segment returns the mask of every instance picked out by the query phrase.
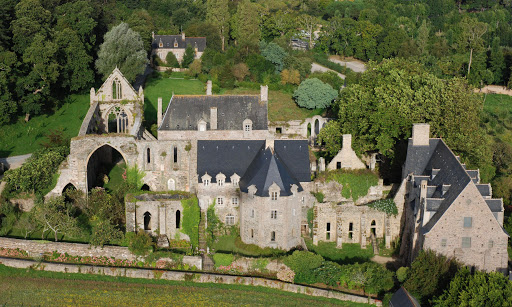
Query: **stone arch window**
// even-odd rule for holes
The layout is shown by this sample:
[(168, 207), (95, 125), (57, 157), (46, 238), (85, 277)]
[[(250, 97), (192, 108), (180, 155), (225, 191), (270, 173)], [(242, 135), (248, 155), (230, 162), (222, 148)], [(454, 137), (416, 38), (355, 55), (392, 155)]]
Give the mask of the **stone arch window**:
[(118, 100), (122, 99), (122, 88), (120, 80), (117, 78), (115, 78), (112, 83), (112, 96), (114, 100)]
[(274, 242), (276, 241), (276, 233), (277, 232), (273, 231), (271, 233), (271, 241)]
[(178, 150), (177, 146), (174, 146), (173, 149), (173, 160), (174, 158), (173, 162), (176, 163), (178, 162)]
[(127, 114), (123, 108), (118, 106), (112, 108), (109, 113), (108, 116), (108, 126), (107, 128), (109, 133), (127, 133), (129, 128), (129, 119)]
[(177, 209), (175, 218), (176, 224), (176, 229), (180, 229), (181, 223), (181, 213), (179, 209), (178, 211)]
[(141, 188), (142, 191), (150, 191), (150, 187), (146, 184), (143, 184), (143, 186)]
[(171, 191), (176, 189), (175, 186), (175, 180), (171, 178), (170, 180), (169, 178), (167, 185), (168, 183), (167, 187), (168, 185), (168, 190), (170, 190)]
[(151, 153), (150, 148), (147, 148), (146, 153), (147, 162), (148, 164), (151, 163)]
[(376, 221), (374, 220), (372, 220), (370, 228), (371, 232), (375, 237), (376, 235)]
[(151, 230), (151, 214), (149, 212), (145, 212), (143, 216), (144, 216), (144, 230)]

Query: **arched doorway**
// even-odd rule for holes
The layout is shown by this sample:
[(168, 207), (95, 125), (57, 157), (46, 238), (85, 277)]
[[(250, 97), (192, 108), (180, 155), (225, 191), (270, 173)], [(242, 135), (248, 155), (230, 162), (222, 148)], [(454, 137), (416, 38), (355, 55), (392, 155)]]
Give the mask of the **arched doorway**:
[(308, 123), (307, 126), (307, 137), (309, 138), (311, 135), (312, 130), (311, 129), (311, 123)]
[(71, 183), (68, 183), (63, 189), (61, 194), (64, 196), (65, 200), (65, 202), (72, 202), (73, 200), (73, 195), (75, 194), (77, 190), (75, 186)]
[(144, 230), (151, 230), (151, 214), (149, 212), (145, 212), (144, 215)]
[(115, 148), (107, 144), (105, 144), (94, 151), (90, 156), (87, 162), (87, 189), (90, 190), (96, 187), (102, 187), (108, 189), (115, 189), (122, 184), (124, 180), (123, 176), (125, 176), (126, 162), (122, 154)]
[(143, 184), (141, 188), (142, 191), (150, 191), (150, 187), (146, 184)]
[(371, 232), (375, 237), (376, 235), (376, 221), (374, 220), (372, 220), (371, 225)]
[(172, 178), (168, 180), (168, 190), (171, 191), (175, 190), (176, 189), (175, 187), (175, 183), (174, 178), (173, 180)]
[(181, 220), (181, 214), (180, 210), (177, 210), (176, 213), (176, 229), (179, 229), (181, 225), (180, 226)]
[(315, 135), (318, 136), (320, 128), (320, 122), (317, 118), (314, 122), (314, 127)]

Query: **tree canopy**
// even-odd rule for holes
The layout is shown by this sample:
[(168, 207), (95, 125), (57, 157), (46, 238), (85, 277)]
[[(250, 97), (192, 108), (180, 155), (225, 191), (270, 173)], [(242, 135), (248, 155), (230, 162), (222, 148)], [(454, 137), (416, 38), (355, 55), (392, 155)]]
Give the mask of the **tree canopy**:
[(338, 96), (338, 91), (334, 90), (330, 85), (323, 82), (316, 78), (310, 78), (312, 79), (307, 79), (302, 82), (294, 93), (293, 96), (299, 106), (304, 107), (309, 109), (324, 108), (329, 107), (334, 99)]

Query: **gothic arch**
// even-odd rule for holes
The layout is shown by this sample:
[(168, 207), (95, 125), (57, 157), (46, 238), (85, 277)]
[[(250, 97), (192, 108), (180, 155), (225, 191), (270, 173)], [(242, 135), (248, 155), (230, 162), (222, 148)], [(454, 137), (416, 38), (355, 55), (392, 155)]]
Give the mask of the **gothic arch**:
[(115, 104), (106, 110), (103, 116), (103, 119), (107, 134), (108, 133), (129, 133), (132, 125), (132, 114), (130, 110), (119, 104)]
[(97, 177), (97, 172), (99, 168), (100, 164), (105, 163), (113, 164), (114, 155), (114, 151), (118, 153), (127, 166), (128, 164), (128, 160), (125, 155), (121, 150), (110, 144), (105, 143), (98, 146), (93, 150), (89, 154), (87, 158), (86, 169), (86, 173), (85, 177), (87, 190), (91, 190), (94, 186), (98, 186)]

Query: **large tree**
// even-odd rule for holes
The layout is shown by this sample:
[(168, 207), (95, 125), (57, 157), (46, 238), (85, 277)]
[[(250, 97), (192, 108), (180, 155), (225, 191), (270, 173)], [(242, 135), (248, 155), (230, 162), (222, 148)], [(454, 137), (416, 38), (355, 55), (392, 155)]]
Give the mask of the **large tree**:
[(317, 109), (326, 108), (330, 106), (333, 100), (337, 98), (338, 94), (338, 91), (333, 89), (330, 85), (323, 82), (316, 78), (310, 78), (312, 79), (307, 79), (302, 82), (294, 93), (293, 96), (299, 106), (304, 107), (310, 109)]
[(222, 45), (221, 47), (223, 52), (225, 49), (225, 43), (226, 37), (229, 32), (229, 24), (230, 14), (228, 8), (228, 0), (207, 0), (207, 11), (206, 20), (218, 29), (219, 35), (221, 39)]
[(239, 45), (244, 48), (248, 51), (249, 49), (257, 46), (261, 35), (259, 27), (260, 18), (258, 12), (260, 9), (259, 5), (255, 3), (252, 3), (248, 0), (242, 0), (238, 5), (236, 13), (232, 19), (232, 26), (233, 36), (236, 40)]
[(142, 40), (139, 34), (130, 29), (127, 23), (121, 23), (113, 28), (105, 34), (104, 41), (100, 46), (96, 63), (96, 68), (98, 72), (105, 79), (109, 76), (115, 67), (118, 67), (127, 79), (133, 83), (137, 75), (143, 73), (148, 61)]

